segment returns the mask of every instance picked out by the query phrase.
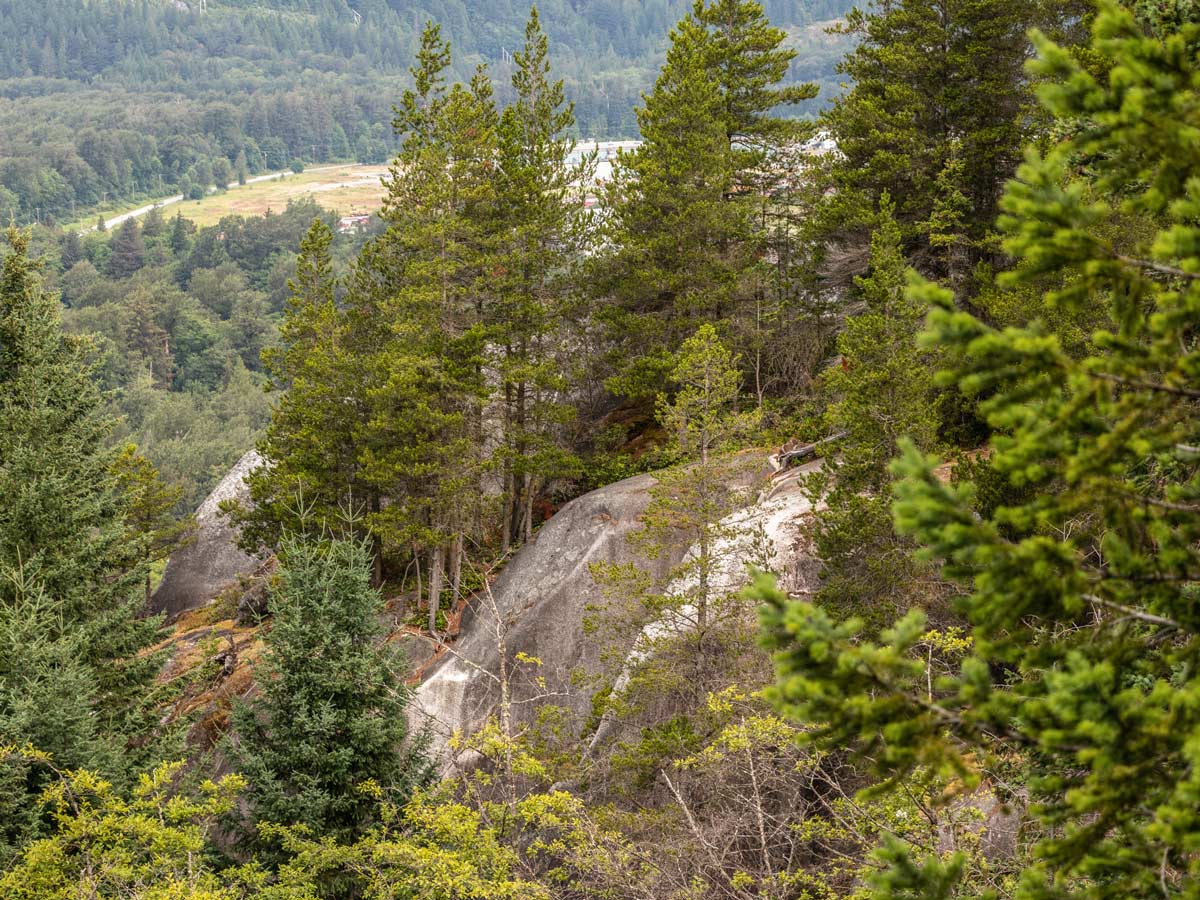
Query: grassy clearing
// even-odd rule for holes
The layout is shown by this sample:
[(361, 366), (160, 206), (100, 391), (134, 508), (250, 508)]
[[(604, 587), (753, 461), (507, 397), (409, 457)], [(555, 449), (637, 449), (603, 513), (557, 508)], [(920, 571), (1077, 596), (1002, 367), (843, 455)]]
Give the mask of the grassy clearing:
[(385, 166), (348, 165), (331, 168), (323, 167), (294, 175), (233, 188), (197, 201), (185, 201), (165, 208), (164, 213), (171, 217), (177, 212), (201, 226), (216, 224), (223, 217), (229, 215), (253, 216), (284, 209), (290, 200), (310, 196), (322, 206), (343, 215), (372, 213), (381, 207), (384, 190), (379, 180), (388, 171)]

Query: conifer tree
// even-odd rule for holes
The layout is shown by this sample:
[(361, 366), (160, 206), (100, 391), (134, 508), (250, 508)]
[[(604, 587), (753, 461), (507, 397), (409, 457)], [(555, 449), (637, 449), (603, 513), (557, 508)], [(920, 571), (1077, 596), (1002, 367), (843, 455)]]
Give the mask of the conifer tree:
[[(922, 544), (960, 590), (955, 606), (974, 631), (971, 647), (955, 674), (928, 681), (916, 654), (926, 615), (915, 609), (875, 640), (860, 635), (861, 624), (762, 585), (759, 592), (772, 603), (764, 619), (780, 676), (775, 696), (821, 746), (851, 748), (889, 785), (921, 768), (970, 786), (1002, 768), (1004, 783), (1029, 795), (1027, 831), (1036, 843), (1011, 894), (1020, 900), (1186, 897), (1200, 873), (1193, 849), (1200, 834), (1195, 785), (1197, 615), (1194, 593), (1200, 574), (1197, 353), (1193, 339), (1200, 299), (1200, 237), (1194, 186), (1200, 167), (1190, 135), (1197, 125), (1196, 23), (1164, 36), (1147, 34), (1127, 9), (1104, 3), (1095, 21), (1091, 52), (1104, 76), (1087, 71), (1071, 52), (1036, 35), (1042, 101), (1068, 139), (1043, 154), (1031, 151), (1003, 199), (1005, 247), (1019, 262), (1008, 282), (1054, 277), (1045, 308), (1105, 303), (1110, 319), (1084, 358), (1074, 358), (1039, 320), (1000, 331), (956, 308), (949, 290), (915, 283), (911, 296), (934, 305), (927, 341), (954, 351), (947, 378), (977, 396), (994, 433), (990, 465), (1014, 492), (991, 510), (977, 505), (977, 483), (944, 484), (933, 469), (936, 462), (909, 445), (897, 467), (895, 525)], [(951, 896), (963, 871), (962, 858), (914, 860), (914, 849), (897, 842), (883, 851), (875, 897)], [(1124, 248), (1111, 237), (1131, 215), (1156, 220), (1154, 232)]]
[(768, 23), (761, 5), (751, 0), (698, 0), (691, 14), (675, 25), (662, 72), (637, 115), (644, 145), (619, 160), (606, 201), (611, 210), (607, 238), (614, 250), (600, 265), (595, 284), (613, 301), (601, 314), (614, 345), (612, 389), (631, 397), (652, 397), (670, 366), (669, 355), (703, 321), (732, 321), (760, 307), (764, 237), (762, 207), (780, 182), (768, 161), (809, 133), (810, 126), (778, 117), (778, 108), (816, 95), (814, 85), (779, 86), (796, 54), (783, 46), (785, 34)]
[(722, 343), (713, 325), (702, 325), (680, 348), (670, 375), (671, 394), (659, 393), (658, 418), (681, 462), (658, 473), (639, 529), (630, 536), (630, 547), (649, 560), (680, 546), (691, 549), (661, 582), (652, 582), (637, 565), (597, 565), (592, 571), (610, 599), (600, 618), (589, 621), (589, 627), (616, 635), (621, 671), (613, 682), (606, 718), (629, 715), (648, 699), (674, 693), (686, 697), (689, 705), (698, 703), (708, 691), (724, 689), (730, 677), (729, 658), (722, 651), (735, 643), (729, 636), (746, 627), (745, 605), (730, 587), (750, 559), (762, 565), (762, 546), (756, 535), (726, 519), (746, 498), (738, 483), (744, 479), (747, 460), (729, 456), (738, 437), (749, 425), (737, 411), (739, 379), (736, 356)]
[(313, 836), (352, 841), (373, 824), (377, 800), (359, 789), (368, 780), (399, 803), (429, 775), (419, 738), (409, 733), (405, 711), (408, 700), (403, 661), (386, 642), (378, 619), (383, 603), (378, 591), (371, 587), (370, 549), (361, 540), (287, 540), (282, 547), (283, 568), (270, 600), (272, 626), (266, 637), (266, 650), (256, 671), (260, 694), (234, 711), (235, 736), (229, 750), (248, 783), (247, 797), (252, 822), (307, 826)]
[[(9, 250), (0, 273), (0, 505), (0, 626), (9, 645), (0, 673), (0, 742), (23, 744), (35, 739), (52, 742), (65, 763), (109, 768), (129, 740), (146, 740), (152, 724), (146, 712), (153, 698), (150, 685), (161, 659), (155, 654), (141, 653), (159, 632), (156, 619), (139, 620), (150, 539), (130, 529), (131, 500), (116, 470), (118, 451), (108, 445), (112, 428), (86, 358), (87, 343), (62, 331), (57, 298), (43, 290), (28, 254), (28, 237), (14, 229), (8, 232)], [(38, 783), (29, 780), (25, 804), (37, 794)]]
[[(1030, 4), (985, 0), (949, 5), (929, 0), (903, 0), (852, 10), (836, 30), (859, 39), (839, 68), (853, 86), (833, 103), (820, 122), (837, 144), (838, 153), (828, 157), (829, 179), (813, 179), (823, 196), (814, 221), (822, 240), (849, 242), (869, 232), (875, 207), (886, 190), (896, 204), (906, 253), (919, 270), (932, 277), (951, 277), (962, 292), (975, 263), (996, 255), (988, 238), (1003, 185), (1015, 171), (1022, 145), (1036, 121), (1023, 65), (1028, 53), (1027, 29), (1071, 15), (1068, 3)], [(960, 260), (935, 251), (939, 234), (944, 248), (950, 240), (964, 252)], [(948, 219), (945, 204), (952, 195), (962, 215)]]
[(892, 477), (888, 467), (906, 438), (927, 452), (936, 447), (938, 423), (934, 401), (934, 358), (916, 342), (927, 312), (925, 305), (905, 294), (907, 266), (902, 250), (901, 234), (889, 195), (883, 195), (872, 240), (869, 273), (856, 279), (857, 299), (866, 305), (863, 312), (848, 319), (837, 341), (838, 360), (820, 376), (819, 392), (828, 403), (823, 419), (828, 435), (839, 437), (835, 451), (827, 455), (822, 470), (809, 478), (808, 489), (817, 510), (811, 523), (815, 547), (823, 566), (818, 601), (839, 609), (869, 610), (876, 620), (885, 615), (890, 601), (914, 602), (914, 581), (919, 569), (912, 559), (913, 545), (893, 532), (890, 509)]
[(141, 226), (141, 233), (143, 238), (152, 241), (162, 236), (166, 230), (166, 223), (160, 206), (154, 204), (146, 215)]
[[(25, 571), (61, 607), (65, 628), (81, 627), (130, 609), (143, 578), (141, 538), (131, 539), (125, 530), (129, 501), (113, 468), (119, 451), (107, 445), (113, 424), (104, 412), (102, 395), (90, 376), (86, 341), (63, 333), (57, 299), (42, 288), (28, 253), (28, 237), (12, 229), (8, 235), (10, 250), (0, 272), (0, 496), (0, 565)], [(92, 661), (102, 658), (98, 647), (108, 639), (97, 633)], [(0, 603), (5, 589), (0, 583)]]
[(609, 301), (597, 314), (608, 330), (613, 347), (614, 392), (632, 397), (654, 397), (671, 367), (673, 350), (703, 322), (728, 318), (731, 308), (745, 293), (746, 247), (751, 231), (750, 206), (732, 199), (735, 173), (727, 129), (723, 120), (724, 101), (705, 54), (703, 29), (689, 16), (673, 29), (665, 65), (653, 89), (637, 112), (643, 143), (634, 153), (620, 156), (605, 201), (610, 210), (606, 236), (613, 252), (603, 259), (596, 280)]
[(190, 246), (190, 236), (189, 223), (183, 218), (181, 213), (177, 213), (173, 220), (168, 242), (171, 251), (178, 260)]
[(346, 339), (346, 319), (337, 306), (337, 284), (331, 256), (333, 233), (323, 221), (316, 218), (303, 238), (277, 345), (264, 350), (263, 361), (272, 388), (281, 391), (259, 451), (269, 463), (248, 477), (253, 508), (230, 510), (241, 525), (244, 544), (276, 546), (285, 532), (299, 533), (308, 528), (322, 530), (336, 527), (345, 515), (368, 503), (370, 492), (362, 477), (356, 435), (364, 420), (362, 388), (354, 383)]
[(781, 86), (797, 53), (784, 45), (786, 34), (766, 19), (762, 5), (752, 0), (696, 0), (692, 13), (695, 22), (704, 29), (703, 53), (707, 67), (717, 84), (724, 109), (721, 118), (730, 147), (737, 155), (738, 183), (745, 184), (752, 182), (750, 169), (761, 165), (771, 149), (811, 134), (811, 127), (799, 120), (783, 118), (775, 114), (782, 108), (817, 97), (817, 86), (812, 84), (793, 84)]
[[(6, 569), (0, 573), (6, 584), (7, 601), (0, 605), (0, 744), (32, 746), (53, 756), (59, 766), (69, 769), (86, 768), (118, 775), (124, 760), (121, 743), (104, 734), (95, 714), (99, 702), (93, 674), (83, 661), (86, 651), (79, 633), (62, 629), (62, 609), (21, 569)], [(7, 858), (41, 833), (46, 826), (45, 811), (39, 808), (37, 798), (47, 782), (48, 771), (15, 758), (0, 761), (0, 870), (6, 868)]]
[(479, 484), (483, 471), (482, 409), (484, 401), (485, 277), (493, 271), (495, 206), (496, 115), (487, 73), (480, 69), (469, 85), (444, 86), (451, 52), (432, 23), (425, 30), (411, 89), (397, 108), (396, 130), (404, 136), (401, 152), (392, 168), (383, 212), (389, 230), (365, 250), (353, 291), (350, 315), (361, 362), (370, 416), (359, 442), (365, 477), (387, 504), (372, 509), (367, 522), (382, 536), (386, 552), (409, 551), (424, 557), (430, 630), (436, 632), (441, 595), (449, 571), (452, 594), (458, 591), (465, 534), (476, 532), (482, 521)]
[(129, 218), (122, 223), (111, 239), (111, 250), (107, 267), (107, 274), (114, 279), (126, 278), (144, 266), (145, 248), (140, 227), (135, 218)]
[[(164, 483), (154, 465), (138, 452), (134, 444), (126, 444), (113, 464), (122, 490), (130, 500), (126, 520), (128, 531), (127, 540), (132, 544), (142, 541), (147, 541), (147, 558), (151, 562), (164, 560), (186, 540), (195, 522), (191, 516), (177, 517), (174, 513), (183, 493), (179, 487)], [(148, 607), (151, 597), (151, 576), (148, 568), (145, 580), (145, 600)]]
[(569, 302), (570, 283), (586, 223), (581, 197), (570, 196), (587, 181), (589, 161), (573, 165), (568, 161), (574, 144), (566, 137), (575, 124), (573, 106), (565, 101), (563, 81), (551, 81), (547, 39), (534, 6), (526, 25), (524, 49), (514, 55), (514, 102), (504, 110), (499, 123), (498, 226), (504, 237), (496, 267), (495, 296), (488, 319), (504, 353), (499, 365), (504, 382), (505, 428), (502, 466), (505, 483), (502, 544), (507, 547), (512, 539), (527, 540), (532, 532), (534, 498), (547, 480), (570, 472), (574, 464), (561, 439), (561, 427), (573, 412), (563, 400), (570, 363), (562, 341), (573, 310)]

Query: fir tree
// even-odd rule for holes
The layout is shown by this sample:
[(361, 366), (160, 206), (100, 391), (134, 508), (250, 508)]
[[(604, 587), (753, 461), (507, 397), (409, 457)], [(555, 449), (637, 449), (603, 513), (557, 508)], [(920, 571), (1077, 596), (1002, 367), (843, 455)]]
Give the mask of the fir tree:
[(817, 601), (834, 608), (866, 612), (876, 621), (883, 621), (897, 603), (911, 604), (920, 590), (915, 583), (930, 584), (933, 580), (912, 559), (913, 543), (895, 534), (890, 513), (892, 475), (888, 468), (905, 438), (928, 452), (936, 447), (938, 422), (935, 407), (934, 358), (916, 342), (928, 309), (905, 293), (907, 265), (902, 253), (901, 234), (889, 195), (883, 194), (872, 240), (869, 273), (856, 279), (857, 300), (865, 305), (864, 311), (848, 319), (837, 341), (838, 359), (820, 376), (819, 393), (828, 404), (823, 417), (827, 434), (839, 436), (835, 451), (827, 455), (823, 469), (809, 477), (808, 488), (816, 510), (810, 526), (823, 571)]
[(613, 302), (601, 313), (614, 347), (612, 389), (629, 397), (652, 397), (670, 366), (669, 355), (703, 321), (730, 322), (761, 313), (761, 264), (766, 233), (762, 224), (764, 204), (779, 185), (780, 175), (769, 163), (809, 133), (810, 126), (780, 118), (776, 108), (816, 95), (813, 85), (779, 86), (796, 54), (783, 46), (785, 34), (768, 23), (761, 5), (751, 0), (698, 0), (692, 13), (673, 28), (665, 66), (637, 116), (644, 144), (619, 160), (606, 201), (611, 210), (607, 238), (614, 251), (601, 262), (595, 283)]
[(190, 232), (195, 228), (189, 228), (190, 224), (183, 218), (181, 213), (177, 213), (173, 220), (168, 243), (172, 253), (176, 258), (181, 258), (190, 245)]
[(58, 300), (39, 285), (35, 265), (28, 257), (28, 237), (12, 229), (7, 236), (11, 248), (0, 272), (0, 464), (0, 564), (26, 571), (62, 607), (65, 627), (81, 626), (128, 608), (143, 579), (141, 539), (130, 540), (125, 528), (129, 502), (113, 469), (118, 452), (107, 444), (114, 423), (105, 416), (102, 396), (91, 377), (85, 340), (62, 333)]
[[(814, 179), (823, 195), (814, 224), (822, 239), (840, 243), (860, 237), (871, 228), (873, 212), (885, 190), (897, 205), (896, 216), (904, 235), (906, 253), (922, 273), (939, 278), (953, 274), (956, 285), (965, 292), (964, 279), (978, 261), (993, 258), (995, 247), (987, 241), (1003, 185), (1016, 169), (1022, 146), (1036, 120), (1022, 67), (1028, 54), (1027, 29), (1071, 15), (1066, 3), (1024, 4), (1001, 0), (979, 0), (947, 6), (932, 0), (903, 0), (850, 11), (836, 31), (857, 37), (858, 44), (838, 67), (853, 84), (821, 118), (839, 151), (828, 158), (831, 180)], [(966, 254), (961, 263), (931, 252), (931, 235), (951, 236)], [(953, 194), (967, 215), (950, 227), (944, 204)]]
[(248, 477), (252, 508), (233, 510), (235, 520), (243, 525), (242, 538), (246, 546), (277, 545), (284, 532), (299, 533), (306, 528), (330, 529), (347, 513), (368, 500), (368, 489), (361, 479), (355, 430), (363, 423), (355, 401), (361, 402), (361, 388), (354, 384), (348, 358), (352, 351), (346, 344), (345, 317), (336, 304), (337, 283), (331, 256), (333, 233), (323, 221), (316, 218), (302, 240), (294, 277), (289, 282), (290, 294), (280, 328), (279, 343), (263, 352), (263, 362), (272, 388), (282, 392), (273, 409), (271, 422), (258, 449), (270, 463)]
[(125, 278), (135, 273), (144, 265), (145, 247), (140, 228), (135, 218), (129, 218), (123, 222), (111, 239), (110, 252), (106, 274), (115, 279)]
[[(22, 744), (33, 740), (48, 741), (65, 763), (109, 767), (126, 743), (136, 739), (150, 753), (152, 683), (160, 662), (157, 654), (141, 653), (159, 632), (156, 619), (139, 620), (150, 539), (130, 528), (131, 499), (116, 471), (118, 452), (109, 445), (113, 422), (104, 415), (104, 399), (93, 381), (86, 358), (87, 342), (62, 332), (57, 299), (42, 288), (28, 254), (28, 236), (10, 229), (9, 252), (0, 271), (0, 512), (0, 623), (12, 648), (0, 670), (0, 742)], [(39, 785), (27, 782), (28, 804)]]
[(308, 826), (312, 835), (352, 842), (375, 822), (376, 801), (359, 787), (369, 781), (399, 803), (429, 775), (419, 739), (409, 733), (405, 711), (408, 699), (402, 658), (386, 643), (378, 618), (383, 606), (379, 593), (370, 586), (370, 549), (360, 541), (290, 540), (283, 542), (281, 578), (270, 599), (272, 625), (257, 673), (260, 695), (234, 711), (235, 734), (229, 750), (248, 783), (247, 797), (252, 822)]

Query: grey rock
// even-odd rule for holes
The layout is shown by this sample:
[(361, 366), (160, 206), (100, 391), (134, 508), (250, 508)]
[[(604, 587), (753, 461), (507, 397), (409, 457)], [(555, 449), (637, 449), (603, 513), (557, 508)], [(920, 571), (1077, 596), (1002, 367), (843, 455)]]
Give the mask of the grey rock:
[(206, 605), (219, 593), (237, 581), (239, 576), (255, 572), (264, 560), (260, 557), (247, 554), (237, 546), (238, 534), (220, 510), (219, 505), (226, 500), (248, 501), (250, 492), (244, 478), (264, 463), (262, 457), (253, 450), (243, 456), (203, 502), (196, 512), (196, 529), (192, 540), (169, 557), (162, 581), (151, 598), (150, 613), (167, 613), (169, 618)]
[[(592, 563), (636, 563), (660, 581), (682, 560), (689, 547), (671, 546), (655, 560), (644, 560), (626, 542), (649, 503), (654, 476), (642, 475), (610, 485), (568, 503), (544, 525), (531, 543), (518, 551), (487, 594), (475, 598), (464, 617), (461, 638), (429, 667), (415, 694), (414, 709), (431, 729), (433, 750), (444, 753), (447, 739), (456, 732), (471, 734), (485, 723), (498, 707), (501, 665), (500, 632), (510, 660), (520, 651), (541, 661), (536, 673), (543, 683), (522, 677), (510, 679), (514, 712), (519, 721), (536, 716), (536, 697), (547, 696), (546, 702), (572, 711), (578, 725), (591, 714), (592, 692), (575, 676), (600, 672), (599, 647), (583, 630), (588, 607), (604, 599), (589, 570)], [(761, 524), (773, 543), (779, 569), (789, 589), (804, 591), (811, 577), (810, 556), (799, 534), (798, 519), (810, 508), (797, 483), (798, 469), (778, 476), (747, 510), (746, 517)], [(750, 461), (740, 486), (761, 485), (767, 473), (763, 456)]]

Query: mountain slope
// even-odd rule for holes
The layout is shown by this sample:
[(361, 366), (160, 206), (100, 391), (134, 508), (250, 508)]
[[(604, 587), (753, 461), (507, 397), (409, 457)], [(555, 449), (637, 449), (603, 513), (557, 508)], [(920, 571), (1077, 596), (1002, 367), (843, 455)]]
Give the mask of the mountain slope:
[[(295, 159), (383, 161), (396, 149), (390, 128), (391, 108), (407, 82), (419, 30), (427, 19), (439, 21), (454, 47), (456, 75), (463, 77), (483, 62), (491, 67), (500, 102), (506, 101), (512, 50), (519, 46), (528, 7), (522, 0), (203, 0), (135, 0), (0, 0), (0, 214), (22, 222), (73, 219), (79, 211), (107, 201), (153, 196), (217, 183), (226, 175), (280, 168)], [(691, 5), (685, 0), (546, 0), (540, 5), (556, 70), (574, 101), (581, 136), (630, 137), (636, 129), (632, 110), (655, 77), (671, 26)], [(818, 80), (833, 88), (833, 66), (842, 46), (812, 24), (841, 14), (849, 0), (767, 0), (767, 10), (803, 50), (792, 70), (795, 80)]]

